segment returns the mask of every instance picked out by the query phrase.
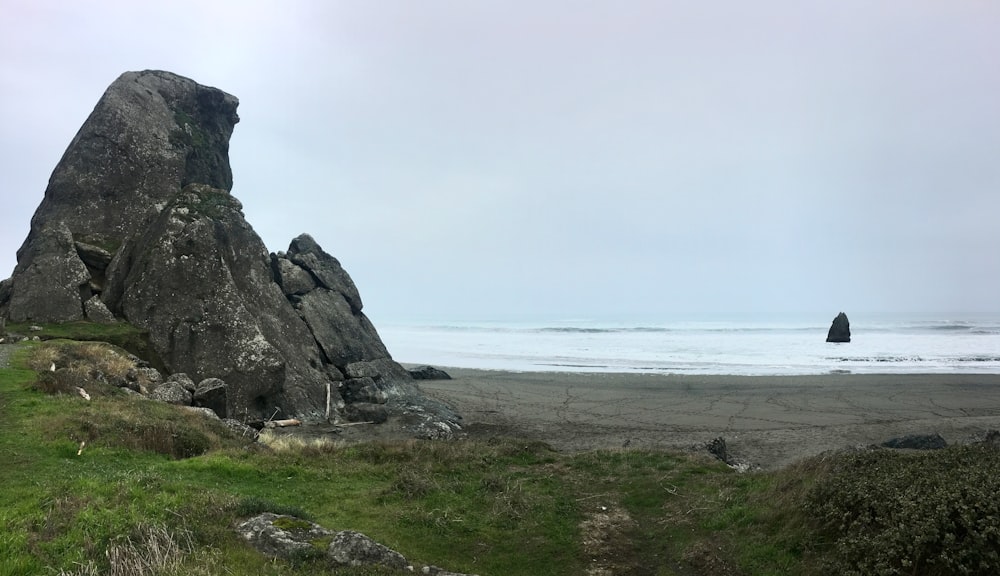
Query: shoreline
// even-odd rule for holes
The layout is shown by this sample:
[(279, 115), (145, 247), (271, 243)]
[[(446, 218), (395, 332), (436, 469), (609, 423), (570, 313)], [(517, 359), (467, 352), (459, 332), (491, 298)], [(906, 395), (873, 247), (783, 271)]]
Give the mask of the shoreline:
[(731, 454), (738, 460), (763, 469), (779, 468), (824, 452), (874, 444), (909, 434), (939, 434), (950, 444), (969, 442), (1000, 426), (1000, 374), (829, 374), (790, 376), (721, 376), (614, 373), (524, 372), (441, 367), (454, 379), (417, 381), (420, 388), (430, 396), (455, 407), (471, 435), (513, 435), (543, 441), (562, 451), (628, 448), (672, 449), (687, 450), (722, 436)]

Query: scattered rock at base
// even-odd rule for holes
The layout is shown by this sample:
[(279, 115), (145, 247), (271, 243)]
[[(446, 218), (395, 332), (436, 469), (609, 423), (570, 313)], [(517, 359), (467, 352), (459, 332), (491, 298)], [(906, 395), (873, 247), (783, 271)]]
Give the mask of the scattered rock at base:
[(446, 372), (440, 369), (430, 366), (425, 365), (407, 370), (414, 380), (452, 380), (451, 376)]
[(318, 553), (313, 541), (331, 537), (334, 533), (314, 523), (293, 516), (263, 513), (238, 525), (237, 533), (255, 549), (268, 557), (293, 558), (301, 558), (305, 555), (314, 555)]
[(833, 321), (827, 336), (826, 342), (841, 343), (849, 343), (851, 340), (849, 321), (845, 313), (840, 312)]
[(721, 461), (727, 464), (730, 464), (729, 456), (727, 446), (725, 439), (721, 437), (717, 437), (707, 443), (706, 447), (707, 451)]
[(369, 565), (380, 565), (392, 568), (405, 569), (408, 564), (403, 555), (375, 541), (361, 533), (353, 531), (341, 531), (336, 534), (327, 549), (327, 556), (334, 565), (338, 566), (353, 567)]
[(346, 405), (345, 412), (348, 420), (352, 422), (368, 422), (376, 424), (380, 424), (388, 421), (389, 412), (385, 405), (362, 402), (358, 402)]
[(116, 323), (115, 317), (101, 300), (99, 296), (94, 295), (84, 303), (84, 312), (87, 319), (95, 323), (108, 324)]
[(947, 448), (947, 442), (939, 434), (935, 434), (915, 435), (909, 435), (891, 439), (881, 444), (882, 447), (896, 449), (931, 450)]
[(167, 377), (165, 383), (169, 383), (174, 382), (180, 384), (184, 389), (193, 394), (197, 388), (192, 378), (185, 373), (174, 373)]
[(751, 463), (735, 457), (729, 450), (725, 439), (720, 436), (704, 444), (694, 447), (700, 450), (705, 450), (717, 459), (736, 471), (742, 473), (755, 469)]
[(175, 380), (168, 380), (154, 389), (149, 395), (151, 399), (162, 401), (171, 404), (183, 406), (190, 406), (192, 402), (192, 393), (184, 387), (182, 383)]
[(218, 378), (208, 378), (201, 381), (197, 386), (193, 395), (193, 403), (195, 406), (208, 408), (212, 410), (221, 418), (227, 418), (227, 386), (225, 382)]
[[(237, 533), (257, 551), (272, 558), (296, 559), (325, 557), (333, 569), (344, 567), (381, 566), (409, 572), (415, 571), (402, 554), (378, 542), (359, 532), (347, 530), (335, 532), (317, 524), (294, 516), (269, 513), (262, 513), (239, 524), (236, 529)], [(419, 573), (434, 576), (475, 576), (447, 571), (431, 564), (422, 568)], [(330, 542), (324, 550), (317, 545), (327, 540)]]

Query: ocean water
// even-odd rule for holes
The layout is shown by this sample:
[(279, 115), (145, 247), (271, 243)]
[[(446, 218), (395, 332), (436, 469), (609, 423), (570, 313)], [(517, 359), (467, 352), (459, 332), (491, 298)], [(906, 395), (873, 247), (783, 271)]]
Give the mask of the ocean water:
[(830, 323), (677, 322), (673, 323), (623, 323), (582, 321), (506, 323), (488, 322), (386, 324), (378, 330), (393, 357), (399, 362), (497, 370), (581, 372), (615, 372), (720, 375), (789, 375), (839, 373), (1000, 373), (1000, 319), (987, 321), (887, 321), (851, 322), (852, 342), (841, 344), (824, 342)]

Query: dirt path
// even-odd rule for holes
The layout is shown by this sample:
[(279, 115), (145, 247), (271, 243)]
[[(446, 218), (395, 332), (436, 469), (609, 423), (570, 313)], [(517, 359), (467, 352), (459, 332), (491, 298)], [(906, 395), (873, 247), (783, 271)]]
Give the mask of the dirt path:
[(876, 443), (907, 434), (939, 432), (949, 443), (963, 442), (990, 429), (1000, 429), (1000, 375), (832, 375), (775, 377), (681, 376), (611, 374), (520, 373), (451, 369), (453, 380), (421, 382), (422, 390), (457, 407), (471, 430), (506, 431), (543, 440), (562, 450), (629, 447), (687, 448), (722, 435), (735, 457), (763, 468), (781, 467), (807, 456), (847, 447)]

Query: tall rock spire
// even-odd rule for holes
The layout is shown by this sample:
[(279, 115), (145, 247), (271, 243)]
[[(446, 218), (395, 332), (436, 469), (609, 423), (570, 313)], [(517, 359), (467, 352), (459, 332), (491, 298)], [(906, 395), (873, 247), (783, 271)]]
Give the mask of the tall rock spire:
[(219, 377), (229, 385), (225, 412), (234, 418), (257, 419), (276, 413), (311, 418), (323, 416), (383, 420), (392, 414), (421, 415), (412, 425), (435, 434), (457, 427), (455, 413), (421, 396), (405, 369), (394, 362), (362, 309), (361, 296), (347, 272), (307, 234), (292, 240), (288, 253), (270, 254), (244, 217), (241, 203), (229, 193), (233, 183), (227, 148), (237, 118), (237, 98), (165, 71), (123, 73), (108, 89), (57, 165), (18, 257), (14, 275), (0, 284), (0, 317), (16, 322), (125, 321), (149, 332), (150, 344), (169, 372), (184, 372), (196, 380)]

